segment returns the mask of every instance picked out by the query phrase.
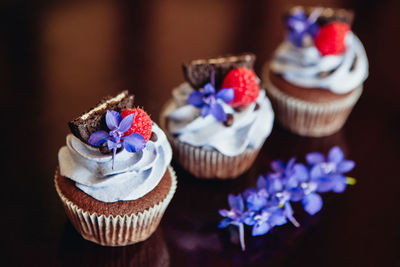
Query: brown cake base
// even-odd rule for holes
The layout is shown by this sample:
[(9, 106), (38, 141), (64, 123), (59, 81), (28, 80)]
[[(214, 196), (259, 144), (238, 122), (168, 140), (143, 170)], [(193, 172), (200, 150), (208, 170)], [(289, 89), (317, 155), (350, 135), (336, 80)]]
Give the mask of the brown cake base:
[(263, 78), (264, 86), (273, 106), (277, 120), (280, 124), (294, 133), (304, 136), (315, 137), (327, 136), (333, 134), (341, 129), (345, 123), (354, 106), (358, 100), (361, 94), (363, 89), (362, 85), (345, 94), (335, 94), (327, 90), (319, 88), (302, 88), (294, 85), (286, 81), (279, 75), (274, 73), (269, 70), (269, 63), (267, 63), (263, 72)]
[(147, 239), (156, 229), (176, 189), (177, 180), (173, 169), (169, 166), (159, 184), (150, 192), (138, 200), (128, 201), (120, 201), (112, 203), (107, 203), (96, 200), (76, 187), (73, 181), (60, 175), (58, 167), (55, 174), (55, 186), (64, 206), (67, 215), (78, 232), (86, 239), (104, 246), (121, 246), (136, 243)]

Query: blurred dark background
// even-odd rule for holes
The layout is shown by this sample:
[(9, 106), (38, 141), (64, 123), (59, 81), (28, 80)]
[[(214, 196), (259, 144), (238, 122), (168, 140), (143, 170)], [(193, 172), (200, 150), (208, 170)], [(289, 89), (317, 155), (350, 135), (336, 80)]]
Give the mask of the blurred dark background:
[[(0, 3), (0, 71), (2, 127), (2, 145), (5, 156), (1, 188), (2, 210), (2, 238), (5, 248), (4, 266), (147, 266), (396, 266), (400, 266), (399, 194), (400, 136), (400, 63), (400, 25), (399, 20), (400, 0), (337, 0), (313, 1), (277, 0), (273, 1), (225, 0), (71, 1), (4, 1)], [(179, 176), (179, 188), (158, 230), (149, 242), (124, 248), (103, 248), (81, 239), (67, 220), (53, 185), (53, 175), (57, 162), (57, 151), (64, 143), (68, 129), (66, 123), (103, 97), (127, 88), (136, 95), (136, 104), (144, 107), (156, 122), (162, 105), (170, 96), (172, 88), (184, 80), (180, 64), (192, 59), (248, 51), (257, 54), (256, 71), (260, 75), (261, 68), (284, 37), (282, 14), (288, 7), (299, 4), (352, 8), (356, 14), (353, 30), (365, 45), (370, 63), (370, 76), (365, 85), (365, 91), (343, 130), (332, 136), (318, 139), (297, 137), (276, 124), (253, 168), (237, 180), (228, 182), (197, 181), (174, 164)], [(353, 174), (358, 180), (358, 184), (341, 195), (327, 195), (324, 210), (312, 217), (300, 213), (301, 229), (285, 225), (263, 237), (247, 239), (249, 249), (244, 253), (229, 238), (228, 232), (216, 229), (219, 218), (217, 210), (226, 206), (227, 193), (236, 193), (254, 184), (258, 174), (267, 171), (270, 160), (280, 158), (287, 161), (292, 155), (302, 159), (305, 153), (316, 150), (326, 152), (332, 145), (340, 145), (358, 164)]]

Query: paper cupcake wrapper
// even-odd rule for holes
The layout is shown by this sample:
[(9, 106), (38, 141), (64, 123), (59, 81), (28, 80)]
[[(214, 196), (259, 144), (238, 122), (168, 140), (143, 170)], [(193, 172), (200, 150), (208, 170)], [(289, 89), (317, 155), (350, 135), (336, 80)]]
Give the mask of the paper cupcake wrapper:
[(60, 190), (55, 178), (55, 182), (56, 189), (63, 203), (66, 214), (75, 228), (84, 238), (88, 240), (104, 246), (122, 246), (136, 243), (147, 239), (156, 230), (163, 215), (176, 190), (177, 184), (177, 180), (175, 172), (171, 166), (167, 166), (170, 173), (172, 182), (171, 187), (166, 197), (160, 202), (150, 208), (138, 213), (113, 216), (107, 216), (95, 213), (91, 213), (80, 208), (64, 196)]
[(214, 149), (210, 150), (206, 150), (200, 147), (196, 147), (186, 143), (182, 142), (177, 138), (173, 137), (166, 129), (166, 115), (169, 107), (173, 101), (171, 99), (163, 106), (160, 118), (160, 125), (166, 134), (172, 146), (174, 153), (174, 158), (182, 167), (193, 175), (198, 178), (209, 179), (217, 178), (218, 179), (233, 179), (238, 177), (250, 168), (254, 162), (261, 148), (263, 143), (257, 148), (247, 148), (242, 154), (235, 156), (227, 156)]
[(267, 93), (271, 101), (278, 120), (284, 127), (295, 133), (303, 136), (320, 137), (330, 135), (340, 130), (343, 126), (357, 101), (362, 93), (363, 89), (362, 85), (356, 88), (348, 95), (344, 98), (338, 101), (333, 101), (329, 103), (317, 103), (301, 100), (288, 95), (284, 93), (271, 83), (268, 77), (268, 68), (265, 68), (264, 75), (264, 81)]
[(215, 150), (205, 150), (200, 147), (196, 147), (180, 141), (176, 138), (171, 138), (170, 141), (173, 147), (175, 159), (190, 173), (198, 178), (211, 179), (209, 178), (229, 179), (236, 178), (242, 174), (252, 166), (258, 154), (260, 149), (247, 148), (244, 152), (236, 156), (227, 156)]

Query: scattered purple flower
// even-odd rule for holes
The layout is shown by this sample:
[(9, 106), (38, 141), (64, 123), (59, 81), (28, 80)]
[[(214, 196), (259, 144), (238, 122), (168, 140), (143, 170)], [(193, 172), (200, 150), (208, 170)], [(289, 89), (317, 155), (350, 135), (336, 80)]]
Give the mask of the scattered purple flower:
[(219, 227), (222, 228), (232, 225), (239, 227), (239, 231), (242, 249), (244, 248), (243, 226), (248, 225), (252, 227), (252, 235), (255, 236), (263, 235), (269, 232), (273, 227), (285, 224), (289, 221), (298, 228), (300, 226), (294, 217), (291, 202), (301, 201), (306, 212), (313, 215), (320, 211), (323, 205), (322, 197), (317, 193), (330, 191), (337, 192), (342, 192), (347, 184), (355, 184), (356, 180), (351, 177), (346, 177), (342, 174), (354, 168), (355, 163), (349, 160), (345, 160), (342, 150), (338, 147), (333, 147), (329, 152), (327, 157), (320, 153), (310, 153), (306, 155), (307, 166), (301, 163), (296, 163), (293, 157), (286, 163), (278, 160), (271, 162), (271, 166), (272, 172), (267, 174), (266, 176), (260, 175), (257, 181), (256, 188), (250, 188), (245, 190), (242, 194), (237, 196), (229, 195), (228, 199), (230, 210), (219, 210), (221, 216), (226, 217), (221, 222)]
[(326, 192), (330, 191), (339, 192), (343, 192), (348, 184), (348, 180), (344, 173), (351, 171), (355, 165), (354, 161), (345, 159), (343, 152), (339, 147), (335, 146), (328, 152), (328, 156), (326, 158), (323, 154), (315, 152), (306, 155), (306, 159), (310, 166), (311, 164), (310, 178), (318, 184), (317, 191), (320, 192)]

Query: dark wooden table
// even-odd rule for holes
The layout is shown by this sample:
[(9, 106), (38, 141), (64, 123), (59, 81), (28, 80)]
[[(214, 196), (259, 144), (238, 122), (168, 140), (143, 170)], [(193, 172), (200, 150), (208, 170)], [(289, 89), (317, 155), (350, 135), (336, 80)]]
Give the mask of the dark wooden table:
[[(0, 3), (0, 65), (2, 129), (3, 173), (1, 181), (1, 238), (3, 246), (0, 266), (290, 266), (400, 266), (400, 218), (399, 214), (400, 194), (400, 78), (399, 0), (266, 1), (226, 0), (185, 1), (181, 0), (155, 1), (7, 1)], [(322, 4), (352, 8), (357, 12), (354, 29), (366, 47), (370, 63), (370, 75), (361, 98), (344, 128), (333, 136), (318, 139), (295, 136), (276, 124), (252, 169), (235, 181), (203, 181), (194, 179), (174, 163), (179, 179), (178, 189), (156, 233), (145, 243), (119, 248), (105, 248), (83, 240), (67, 220), (53, 185), (53, 176), (57, 163), (57, 151), (64, 143), (68, 129), (65, 123), (105, 95), (128, 89), (136, 95), (136, 103), (145, 107), (156, 122), (162, 104), (169, 98), (172, 88), (182, 82), (181, 63), (194, 58), (249, 51), (258, 55), (256, 67), (257, 73), (283, 38), (282, 13), (292, 3)], [(313, 217), (299, 211), (296, 215), (302, 225), (299, 229), (289, 224), (276, 228), (265, 236), (255, 238), (246, 234), (247, 251), (243, 252), (227, 230), (218, 230), (218, 209), (227, 207), (226, 197), (230, 193), (238, 193), (255, 183), (258, 174), (266, 172), (272, 159), (286, 160), (295, 155), (301, 161), (309, 151), (327, 151), (332, 145), (340, 145), (357, 166), (351, 174), (359, 182), (342, 194), (325, 194), (323, 210)]]

